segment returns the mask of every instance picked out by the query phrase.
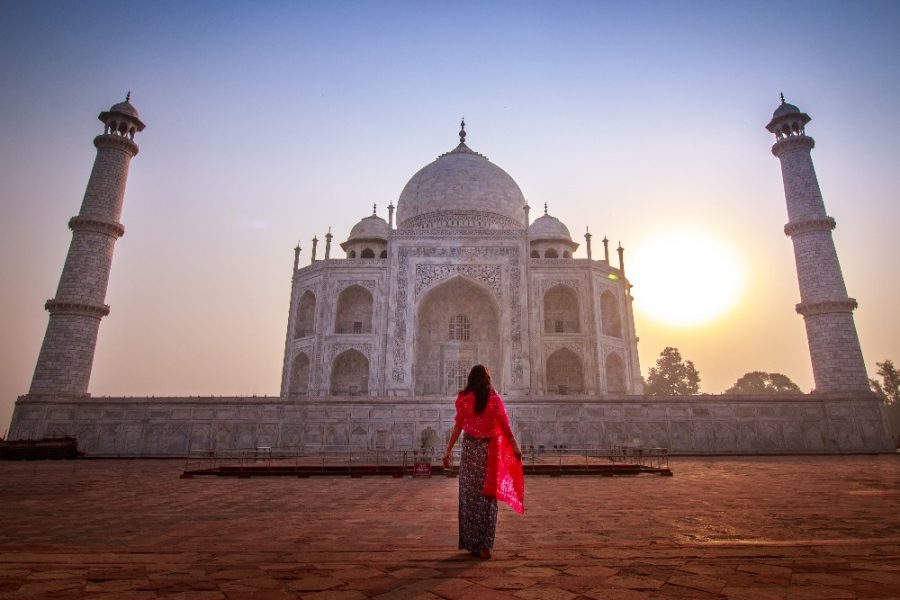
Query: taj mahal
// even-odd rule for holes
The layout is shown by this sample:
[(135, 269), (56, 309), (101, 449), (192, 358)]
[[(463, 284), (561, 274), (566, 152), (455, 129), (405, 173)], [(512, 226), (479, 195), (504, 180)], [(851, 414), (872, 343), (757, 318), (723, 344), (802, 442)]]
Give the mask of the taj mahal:
[(610, 265), (608, 240), (604, 239), (603, 259), (593, 260), (587, 233), (588, 259), (571, 258), (578, 246), (565, 225), (546, 212), (529, 224), (529, 208), (518, 185), (506, 172), (466, 145), (463, 121), (458, 146), (418, 171), (404, 187), (397, 202), (395, 229), (393, 205), (389, 206), (387, 221), (373, 213), (356, 224), (341, 247), (346, 257), (333, 259), (331, 233), (326, 235), (324, 260), (316, 260), (318, 239), (313, 240), (312, 263), (295, 270), (282, 385), (283, 397), (328, 396), (453, 397), (464, 385), (471, 366), (484, 363), (492, 371), (497, 389), (509, 397), (552, 396), (585, 396), (641, 393), (641, 383), (628, 285), (620, 261), (617, 268)]
[(611, 261), (609, 239), (593, 249), (590, 232), (583, 235), (587, 258), (573, 258), (580, 244), (546, 206), (535, 219), (515, 179), (469, 145), (463, 121), (457, 145), (413, 174), (383, 218), (375, 207), (349, 231), (338, 252), (329, 229), (323, 247), (313, 238), (309, 263), (301, 265), (299, 245), (295, 250), (280, 392), (278, 397), (94, 397), (87, 393), (99, 326), (109, 307), (104, 303), (115, 243), (125, 230), (120, 221), (130, 160), (139, 153), (135, 138), (145, 126), (129, 97), (98, 115), (104, 130), (94, 139), (97, 155), (79, 214), (69, 221), (72, 240), (55, 297), (45, 302), (50, 318), (29, 392), (18, 399), (10, 429), (10, 440), (75, 435), (81, 450), (92, 456), (170, 456), (265, 446), (306, 452), (440, 447), (453, 424), (455, 396), (472, 365), (486, 364), (505, 400), (514, 431), (522, 448), (604, 448), (622, 444), (666, 448), (674, 454), (832, 453), (892, 451), (881, 401), (871, 392), (853, 319), (856, 301), (847, 295), (831, 232), (836, 223), (826, 212), (810, 154), (815, 142), (804, 131), (811, 118), (783, 99), (766, 127), (776, 136), (772, 152), (781, 162), (789, 222), (783, 228), (794, 247), (801, 299), (795, 308), (805, 321), (816, 392), (784, 396), (648, 396), (643, 394), (631, 295), (621, 243)]

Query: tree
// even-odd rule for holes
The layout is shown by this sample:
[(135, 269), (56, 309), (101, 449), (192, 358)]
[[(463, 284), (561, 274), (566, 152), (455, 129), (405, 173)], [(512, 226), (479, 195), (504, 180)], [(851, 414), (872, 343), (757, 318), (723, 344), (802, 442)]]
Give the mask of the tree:
[(700, 376), (692, 361), (684, 361), (678, 349), (673, 347), (666, 347), (661, 353), (656, 362), (656, 366), (649, 369), (645, 388), (645, 392), (650, 395), (687, 395), (699, 393)]
[(900, 373), (894, 366), (892, 360), (886, 360), (883, 362), (875, 364), (878, 368), (877, 374), (881, 377), (881, 381), (874, 379), (869, 380), (873, 391), (880, 397), (886, 406), (886, 410), (890, 427), (894, 435), (900, 436)]
[(749, 372), (740, 377), (732, 387), (725, 391), (725, 394), (742, 395), (765, 394), (781, 394), (802, 393), (799, 387), (785, 375), (778, 373), (771, 373), (757, 371), (753, 372)]

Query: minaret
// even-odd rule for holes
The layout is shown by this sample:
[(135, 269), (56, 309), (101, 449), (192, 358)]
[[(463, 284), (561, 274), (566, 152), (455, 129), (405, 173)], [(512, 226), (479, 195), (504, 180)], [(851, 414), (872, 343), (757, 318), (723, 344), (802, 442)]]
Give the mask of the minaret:
[(38, 359), (29, 393), (33, 395), (87, 395), (100, 320), (110, 312), (105, 300), (115, 243), (125, 232), (120, 220), (130, 160), (140, 151), (134, 140), (135, 133), (145, 128), (130, 100), (130, 91), (124, 102), (118, 103), (97, 117), (104, 123), (104, 132), (93, 139), (97, 153), (79, 214), (68, 221), (72, 239), (55, 297), (46, 302), (45, 307), (50, 313), (49, 322)]
[(781, 162), (788, 216), (784, 231), (793, 243), (801, 300), (795, 310), (804, 317), (814, 377), (817, 392), (869, 391), (869, 383), (852, 314), (857, 305), (856, 300), (848, 297), (831, 232), (836, 224), (834, 219), (827, 216), (810, 153), (815, 141), (805, 134), (805, 125), (812, 119), (796, 107), (785, 102), (782, 94), (781, 103), (766, 128), (777, 137), (771, 151)]

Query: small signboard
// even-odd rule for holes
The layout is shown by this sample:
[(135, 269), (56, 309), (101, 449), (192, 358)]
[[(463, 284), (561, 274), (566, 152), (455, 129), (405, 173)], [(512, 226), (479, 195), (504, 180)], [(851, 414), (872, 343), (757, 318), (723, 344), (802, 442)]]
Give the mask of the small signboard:
[(413, 468), (413, 477), (416, 478), (424, 477), (431, 478), (431, 467), (430, 463), (426, 462), (415, 462)]
[(415, 450), (413, 453), (413, 478), (431, 477), (431, 452), (427, 452), (423, 450)]

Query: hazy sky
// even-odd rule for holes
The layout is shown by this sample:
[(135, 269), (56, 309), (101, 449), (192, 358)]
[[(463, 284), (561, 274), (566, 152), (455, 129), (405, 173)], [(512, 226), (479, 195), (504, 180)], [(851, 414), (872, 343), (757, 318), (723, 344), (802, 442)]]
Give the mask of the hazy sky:
[[(113, 311), (102, 323), (91, 385), (92, 394), (278, 394), (294, 245), (300, 240), (307, 263), (311, 238), (332, 227), (337, 244), (376, 202), (382, 215), (415, 171), (456, 144), (459, 117), (467, 118), (468, 143), (511, 174), (535, 209), (544, 204), (580, 239), (587, 225), (595, 235), (595, 257), (604, 233), (631, 252), (672, 231), (701, 232), (733, 244), (747, 278), (738, 305), (714, 323), (690, 328), (661, 325), (641, 312), (641, 277), (631, 272), (643, 374), (665, 345), (675, 345), (699, 367), (704, 392), (721, 392), (748, 370), (781, 371), (809, 391), (812, 378), (802, 319), (793, 310), (799, 300), (778, 161), (769, 153), (773, 138), (764, 128), (782, 92), (814, 119), (806, 129), (818, 142), (813, 154), (850, 295), (859, 300), (856, 322), (870, 374), (886, 358), (900, 360), (897, 263), (900, 225), (900, 2), (690, 2), (404, 3), (386, 2), (193, 2), (166, 3), (0, 2), (0, 330), (0, 433), (6, 428), (16, 395), (27, 391), (47, 320), (43, 302), (54, 295), (70, 238), (66, 220), (77, 213), (95, 154), (91, 139), (103, 129), (96, 116), (129, 91), (148, 128), (136, 138), (142, 152), (133, 160), (122, 220), (128, 232), (117, 244), (107, 301)], [(697, 268), (697, 256), (674, 255), (668, 267), (683, 273), (685, 295), (713, 275)]]

